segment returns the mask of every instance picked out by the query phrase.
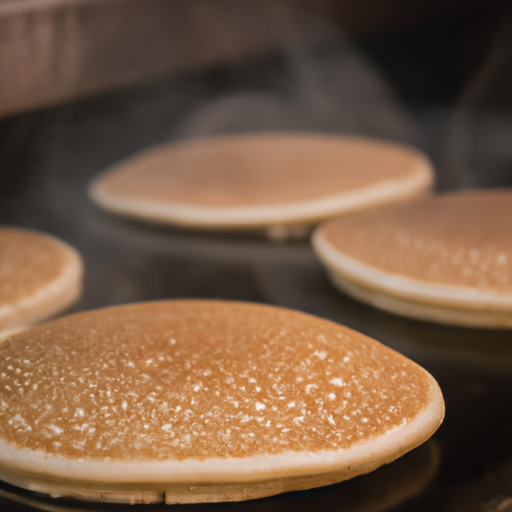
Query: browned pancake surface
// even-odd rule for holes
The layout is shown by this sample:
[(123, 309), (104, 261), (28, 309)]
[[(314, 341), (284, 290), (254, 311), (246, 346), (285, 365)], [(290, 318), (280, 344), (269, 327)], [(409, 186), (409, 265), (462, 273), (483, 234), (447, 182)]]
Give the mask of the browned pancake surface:
[(398, 145), (355, 138), (303, 135), (274, 135), (243, 136), (208, 139), (178, 143), (146, 152), (123, 163), (106, 174), (97, 182), (106, 193), (120, 197), (208, 207), (235, 207), (264, 206), (306, 201), (347, 192), (388, 180), (404, 178), (428, 164), (424, 156), (417, 151)]
[(12, 305), (25, 297), (30, 297), (40, 289), (55, 280), (62, 274), (63, 268), (68, 262), (69, 258), (68, 254), (64, 252), (60, 243), (51, 238), (33, 232), (7, 228), (0, 228), (0, 307)]
[(383, 271), (437, 284), (475, 288), (505, 293), (512, 293), (512, 191), (480, 191), (448, 194), (385, 207), (329, 221), (320, 229), (323, 236), (342, 253), (360, 262)]
[(414, 418), (431, 400), (431, 384), (423, 370), (409, 360), (374, 341), (347, 328), (308, 315), (272, 307), (233, 303), (192, 301), (177, 301), (118, 307), (63, 318), (21, 334), (0, 346), (0, 437), (21, 447), (72, 458), (91, 458), (119, 460), (153, 460), (222, 457), (247, 457), (260, 454), (275, 454), (288, 450), (313, 451), (346, 448)]

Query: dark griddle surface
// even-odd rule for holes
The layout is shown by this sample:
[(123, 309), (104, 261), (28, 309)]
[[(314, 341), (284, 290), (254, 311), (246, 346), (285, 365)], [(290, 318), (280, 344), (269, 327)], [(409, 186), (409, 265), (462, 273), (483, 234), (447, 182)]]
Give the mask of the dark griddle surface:
[[(332, 288), (307, 242), (274, 243), (257, 236), (189, 232), (128, 221), (102, 213), (88, 199), (86, 189), (89, 180), (112, 163), (150, 145), (190, 133), (189, 113), (201, 102), (220, 94), (231, 76), (226, 69), (201, 76), (162, 80), (148, 85), (19, 116), (0, 121), (0, 223), (28, 227), (54, 234), (72, 244), (83, 254), (86, 268), (84, 295), (73, 311), (129, 302), (170, 298), (215, 298), (262, 302), (298, 309), (343, 323), (374, 337), (423, 365), (439, 382), (446, 398), (447, 414), (444, 424), (424, 448), (373, 474), (335, 486), (239, 504), (181, 506), (178, 510), (328, 510), (374, 512), (378, 510), (457, 512), (512, 510), (512, 333), (504, 331), (483, 331), (441, 326), (404, 319), (372, 309), (342, 295)], [(40, 498), (2, 484), (0, 488), (0, 509), (25, 511)], [(45, 499), (38, 501), (44, 510), (136, 510), (126, 506), (67, 504)], [(280, 59), (269, 59), (265, 64), (269, 76), (275, 77)], [(297, 121), (299, 128), (317, 129), (322, 123), (317, 119), (309, 124)], [(411, 497), (407, 489), (414, 489), (412, 482), (430, 479), (429, 484), (419, 485)], [(172, 510), (164, 507), (140, 506), (137, 510)], [(434, 131), (443, 113), (437, 110), (436, 120), (431, 127)], [(259, 78), (261, 88), (273, 81)], [(226, 128), (236, 132), (237, 125), (229, 122)], [(331, 123), (329, 131), (344, 130)], [(273, 84), (283, 88), (276, 77)], [(375, 135), (374, 126), (366, 131)], [(420, 125), (422, 116), (414, 118)]]

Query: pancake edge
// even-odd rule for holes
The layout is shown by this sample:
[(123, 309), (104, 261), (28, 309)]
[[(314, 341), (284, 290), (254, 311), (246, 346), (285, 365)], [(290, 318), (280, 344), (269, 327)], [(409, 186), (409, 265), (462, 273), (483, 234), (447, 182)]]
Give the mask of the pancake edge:
[(384, 271), (372, 266), (362, 263), (347, 255), (330, 243), (322, 233), (322, 226), (318, 227), (312, 235), (312, 246), (317, 256), (337, 281), (350, 282), (356, 287), (363, 288), (378, 294), (392, 298), (398, 302), (412, 301), (416, 304), (441, 308), (446, 306), (455, 310), (467, 310), (473, 312), (483, 311), (507, 313), (512, 313), (512, 294), (499, 293), (479, 290), (470, 287), (436, 284)]
[[(393, 462), (389, 468), (369, 476), (369, 479), (361, 480), (348, 490), (341, 490), (344, 499), (348, 497), (347, 510), (360, 510), (362, 505), (366, 512), (375, 512), (387, 510), (392, 507), (417, 494), (431, 482), (439, 468), (440, 460), (440, 451), (436, 442), (428, 441), (412, 451), (427, 457), (427, 465), (411, 465), (412, 460), (408, 459), (405, 465)], [(135, 493), (131, 495), (104, 492), (97, 495), (91, 494), (83, 495), (78, 492), (72, 498), (86, 500), (91, 500), (114, 503), (128, 503), (132, 504), (145, 503), (177, 503), (176, 498), (183, 499), (183, 496), (177, 496), (166, 493)], [(28, 495), (20, 488), (10, 489), (0, 485), (0, 496), (18, 503), (55, 512), (81, 512), (82, 508), (71, 508), (67, 505), (58, 501), (51, 503), (52, 498), (45, 495)], [(229, 498), (224, 501), (232, 501), (236, 494), (223, 488), (220, 495), (208, 494), (209, 502), (221, 501), (217, 498)], [(376, 485), (393, 488), (393, 492), (386, 492), (385, 496), (369, 494), (365, 491)], [(250, 499), (250, 495), (253, 491), (257, 492), (253, 486), (250, 490), (246, 487), (237, 492), (242, 497), (238, 501)], [(198, 494), (189, 493), (187, 497), (190, 503), (198, 503)], [(404, 471), (405, 467), (410, 467), (410, 471)], [(204, 502), (205, 495), (201, 493)]]
[(454, 308), (443, 306), (438, 307), (430, 304), (424, 304), (400, 298), (367, 288), (349, 280), (334, 272), (330, 272), (329, 277), (334, 286), (342, 292), (359, 301), (391, 313), (419, 320), (464, 327), (495, 329), (512, 328), (512, 312), (485, 310), (481, 311), (468, 309)]

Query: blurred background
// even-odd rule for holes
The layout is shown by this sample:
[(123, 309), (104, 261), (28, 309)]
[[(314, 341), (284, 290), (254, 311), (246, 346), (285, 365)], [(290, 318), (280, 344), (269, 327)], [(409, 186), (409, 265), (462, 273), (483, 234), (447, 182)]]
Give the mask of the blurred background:
[(8, 172), (19, 159), (39, 159), (38, 165), (51, 158), (63, 158), (70, 136), (80, 138), (83, 145), (93, 144), (106, 165), (125, 153), (164, 140), (221, 133), (257, 130), (300, 130), (363, 134), (408, 142), (423, 148), (437, 165), (439, 189), (512, 184), (510, 139), (512, 107), (512, 6), (504, 0), (263, 0), (0, 0), (0, 195), (24, 177)]
[[(84, 257), (86, 270), (84, 294), (74, 311), (127, 302), (178, 297), (205, 297), (257, 301), (295, 308), (339, 321), (373, 336), (422, 364), (438, 379), (446, 398), (448, 414), (428, 455), (428, 475), (409, 497), (386, 501), (381, 497), (414, 472), (408, 467), (391, 484), (364, 484), (351, 510), (368, 511), (386, 510), (503, 512), (512, 511), (512, 345), (510, 332), (446, 327), (397, 317), (355, 302), (332, 288), (306, 241), (280, 244), (250, 235), (207, 234), (145, 225), (112, 217), (95, 209), (86, 195), (91, 178), (114, 163), (152, 145), (183, 138), (255, 131), (299, 131), (365, 135), (408, 143), (425, 150), (436, 168), (437, 190), (512, 186), (512, 4), (502, 0), (0, 0), (0, 224), (29, 227), (57, 235), (76, 247)], [(347, 486), (243, 505), (242, 509), (290, 510), (295, 509), (340, 510)], [(0, 505), (9, 510), (30, 510), (29, 497), (14, 509), (17, 491), (0, 486)], [(45, 502), (43, 510), (57, 510), (57, 504)]]

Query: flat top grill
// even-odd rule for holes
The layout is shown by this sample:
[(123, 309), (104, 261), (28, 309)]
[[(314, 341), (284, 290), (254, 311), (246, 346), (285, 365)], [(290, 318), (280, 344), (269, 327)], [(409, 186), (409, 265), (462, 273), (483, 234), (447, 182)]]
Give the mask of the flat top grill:
[[(512, 335), (510, 331), (488, 331), (435, 325), (393, 316), (354, 301), (334, 290), (307, 242), (276, 243), (255, 235), (187, 231), (125, 220), (99, 211), (87, 197), (87, 184), (99, 171), (137, 151), (165, 141), (221, 133), (291, 130), (364, 134), (417, 144), (431, 155), (439, 171), (438, 182), (441, 188), (475, 185), (510, 186), (509, 130), (512, 122), (504, 109), (497, 124), (491, 110), (482, 111), (483, 100), (457, 104), (441, 101), (434, 107), (425, 102), (398, 102), (374, 72), (360, 49), (377, 42), (359, 40), (357, 48), (345, 39), (335, 39), (322, 44), (184, 76), (158, 79), (146, 84), (0, 120), (0, 223), (28, 227), (54, 234), (75, 246), (83, 255), (86, 269), (84, 293), (73, 312), (122, 303), (171, 298), (212, 298), (262, 302), (298, 309), (340, 322), (374, 337), (424, 366), (437, 379), (445, 395), (447, 415), (443, 425), (427, 445), (376, 473), (330, 487), (228, 506), (238, 510), (375, 510), (475, 512), (512, 511)], [(26, 511), (34, 504), (45, 510), (123, 510), (123, 506), (95, 505), (44, 498), (0, 483), (0, 509)], [(477, 134), (500, 133), (491, 151)], [(193, 510), (222, 510), (223, 505), (200, 505)], [(141, 506), (140, 510), (170, 510), (165, 508)], [(499, 153), (499, 167), (490, 165)], [(447, 144), (440, 145), (442, 128)], [(499, 71), (487, 77), (490, 84)]]

